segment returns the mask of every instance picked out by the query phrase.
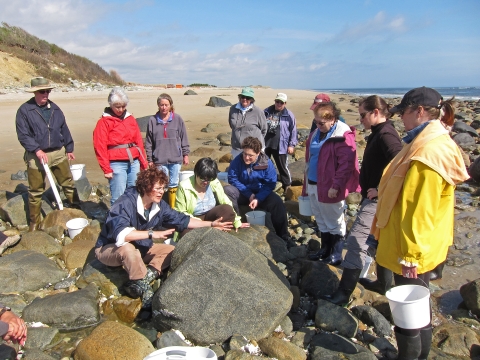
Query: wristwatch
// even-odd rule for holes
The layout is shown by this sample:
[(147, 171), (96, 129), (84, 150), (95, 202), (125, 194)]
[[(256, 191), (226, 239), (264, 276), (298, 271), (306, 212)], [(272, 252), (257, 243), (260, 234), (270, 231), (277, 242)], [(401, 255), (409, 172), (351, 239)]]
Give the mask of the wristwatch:
[(148, 231), (148, 238), (151, 240), (153, 237), (153, 233), (155, 232), (151, 229), (149, 230)]
[(5, 312), (10, 311), (11, 311), (11, 308), (6, 306), (5, 306), (1, 308), (0, 311), (0, 318)]

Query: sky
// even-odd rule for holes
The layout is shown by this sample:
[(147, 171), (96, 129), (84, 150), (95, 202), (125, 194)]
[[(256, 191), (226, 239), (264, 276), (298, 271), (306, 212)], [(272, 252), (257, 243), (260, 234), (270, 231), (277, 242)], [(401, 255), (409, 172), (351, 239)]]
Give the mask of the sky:
[(86, 57), (108, 70), (115, 69), (125, 81), (149, 84), (181, 83), (185, 85), (193, 83), (207, 83), (219, 86), (263, 85), (276, 88), (321, 89), (416, 87), (480, 86), (480, 0), (405, 0), (309, 1), (259, 0), (255, 1), (141, 0), (128, 1), (114, 0), (21, 0), (0, 0), (0, 21), (19, 27), (40, 38), (57, 45), (72, 53)]

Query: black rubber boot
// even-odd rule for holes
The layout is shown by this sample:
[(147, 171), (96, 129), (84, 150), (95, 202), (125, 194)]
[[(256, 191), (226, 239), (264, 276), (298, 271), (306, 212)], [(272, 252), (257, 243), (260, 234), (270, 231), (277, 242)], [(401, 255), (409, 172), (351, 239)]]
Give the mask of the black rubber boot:
[(399, 333), (397, 327), (395, 327), (395, 335), (397, 343), (398, 351), (398, 355), (397, 360), (414, 360), (418, 359), (421, 352), (421, 342), (420, 335), (418, 334), (414, 336), (410, 336)]
[(324, 299), (336, 305), (341, 306), (347, 306), (350, 302), (350, 297), (354, 290), (359, 279), (362, 269), (352, 269), (344, 268), (341, 280), (338, 288), (332, 295), (328, 295), (321, 297)]
[(429, 326), (420, 330), (421, 348), (421, 352), (419, 356), (418, 357), (419, 360), (426, 360), (428, 357), (430, 351), (432, 340), (432, 328), (430, 324)]
[(332, 247), (331, 243), (331, 239), (332, 235), (330, 233), (326, 233), (322, 232), (321, 235), (321, 247), (319, 251), (313, 254), (309, 255), (309, 259), (312, 260), (321, 260), (329, 256), (331, 252), (331, 247)]
[(377, 280), (373, 281), (369, 279), (365, 278), (360, 278), (359, 283), (367, 290), (376, 292), (384, 296), (386, 292), (393, 287), (393, 275), (392, 271), (381, 266), (377, 262), (376, 266)]
[(444, 266), (446, 261), (445, 261), (440, 264), (434, 269), (430, 271), (430, 281), (435, 280), (442, 279)]
[(331, 241), (332, 250), (330, 255), (323, 260), (321, 261), (327, 264), (334, 266), (337, 266), (341, 264), (342, 260), (342, 252), (344, 245), (345, 240), (344, 236), (337, 234), (333, 235), (330, 235)]

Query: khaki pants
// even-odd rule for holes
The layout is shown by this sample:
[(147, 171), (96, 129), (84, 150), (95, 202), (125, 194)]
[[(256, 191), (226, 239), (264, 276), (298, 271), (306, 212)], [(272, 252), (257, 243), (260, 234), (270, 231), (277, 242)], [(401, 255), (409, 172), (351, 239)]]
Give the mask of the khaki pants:
[(99, 248), (95, 249), (95, 255), (99, 261), (108, 266), (120, 266), (122, 265), (129, 275), (129, 280), (136, 280), (143, 279), (147, 272), (145, 264), (149, 265), (161, 272), (170, 266), (172, 253), (175, 247), (171, 245), (161, 244), (154, 244), (148, 251), (146, 255), (142, 259), (140, 251), (134, 247), (131, 243), (126, 243), (125, 245), (118, 247), (114, 244), (109, 244)]
[[(28, 197), (30, 218), (30, 224), (34, 223), (38, 225), (41, 221), (41, 206), (42, 196), (45, 190), (45, 180), (46, 174), (43, 166), (35, 154), (30, 152), (26, 152), (24, 157), (27, 167), (27, 171), (29, 187)], [(75, 187), (65, 150), (63, 147), (61, 149), (46, 153), (48, 157), (48, 164), (51, 171), (58, 183), (62, 188), (66, 198), (70, 204), (78, 203), (79, 199)]]

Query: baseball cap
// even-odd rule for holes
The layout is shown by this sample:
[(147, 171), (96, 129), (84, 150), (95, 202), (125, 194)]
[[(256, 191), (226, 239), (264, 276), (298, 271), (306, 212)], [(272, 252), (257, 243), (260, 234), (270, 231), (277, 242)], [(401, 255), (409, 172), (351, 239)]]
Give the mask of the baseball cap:
[(284, 93), (278, 93), (276, 96), (275, 100), (279, 100), (285, 103), (286, 101), (287, 103), (287, 95)]
[(424, 87), (420, 87), (411, 90), (406, 93), (403, 97), (400, 104), (390, 109), (390, 113), (395, 113), (399, 112), (403, 110), (407, 107), (416, 105), (421, 106), (426, 106), (431, 107), (440, 108), (440, 103), (443, 98), (437, 91), (431, 88)]
[(314, 110), (318, 103), (326, 102), (330, 102), (331, 101), (329, 96), (327, 94), (321, 93), (314, 98), (314, 101), (310, 108), (310, 110)]

